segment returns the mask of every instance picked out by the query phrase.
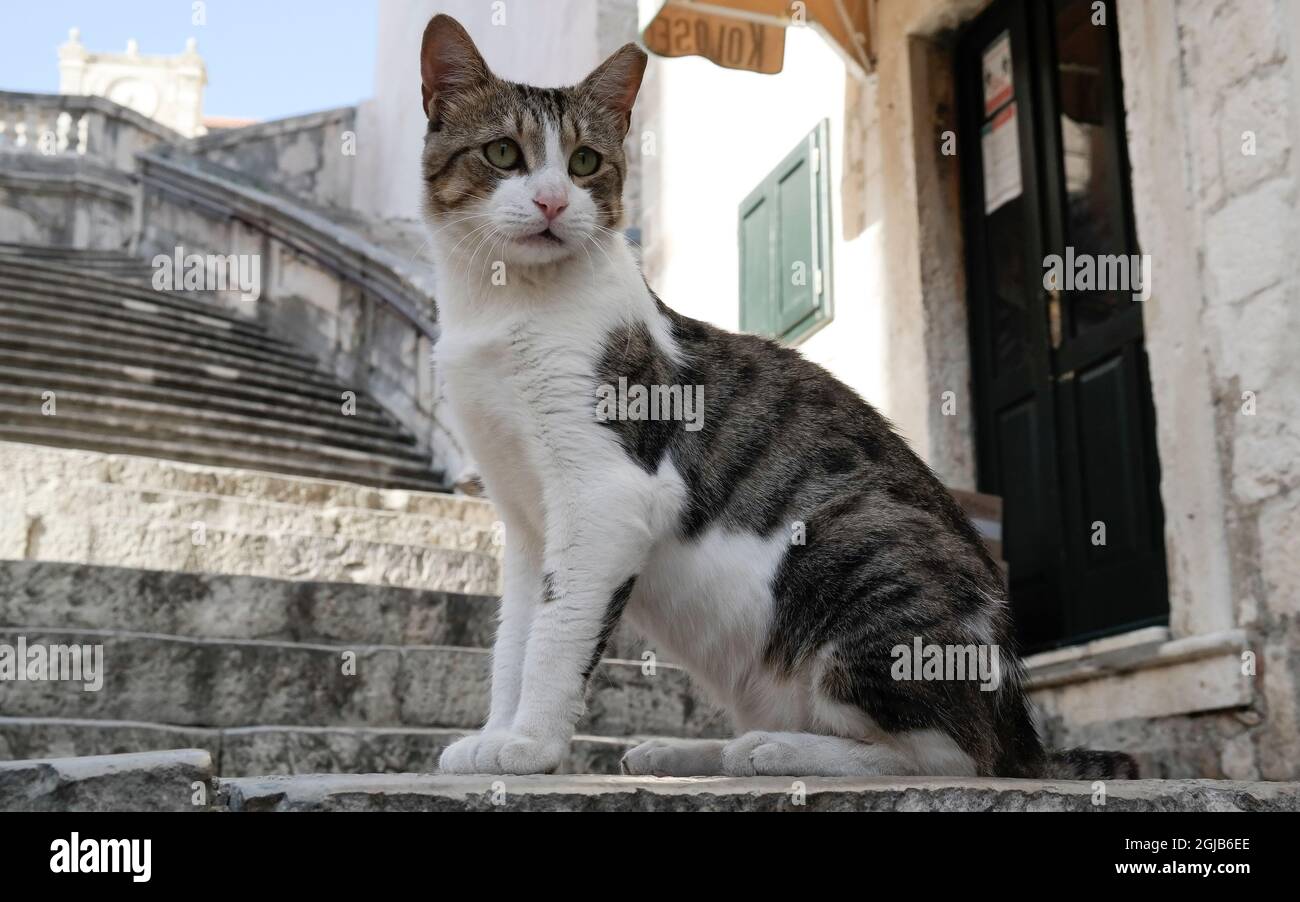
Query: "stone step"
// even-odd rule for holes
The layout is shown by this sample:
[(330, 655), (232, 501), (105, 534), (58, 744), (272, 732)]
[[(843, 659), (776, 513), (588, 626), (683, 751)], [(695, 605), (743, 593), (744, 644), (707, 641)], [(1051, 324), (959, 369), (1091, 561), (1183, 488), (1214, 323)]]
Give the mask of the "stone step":
[[(287, 533), (267, 534), (203, 527), (197, 531), (188, 523), (167, 524), (121, 516), (115, 523), (110, 516), (103, 522), (66, 520), (54, 525), (39, 520), (37, 536), (28, 535), (22, 557), (32, 560), (63, 561), (153, 570), (250, 576), (412, 588), (495, 596), (499, 592), (500, 566), (496, 556), (477, 552), (346, 538)], [(5, 549), (11, 558), (19, 558), (14, 549)]]
[[(145, 366), (178, 372), (227, 374), (232, 381), (245, 379), (265, 384), (278, 380), (300, 386), (302, 392), (336, 399), (346, 388), (337, 381), (316, 369), (285, 358), (265, 355), (256, 359), (224, 349), (210, 349), (191, 342), (182, 342), (176, 337), (168, 344), (154, 338), (134, 336), (89, 327), (0, 316), (0, 354), (5, 348), (24, 353), (44, 349), (51, 353), (74, 353), (81, 358)], [(177, 355), (176, 350), (182, 346), (185, 354)]]
[(96, 334), (169, 347), (183, 342), (184, 346), (282, 367), (293, 367), (309, 372), (318, 372), (316, 362), (301, 354), (290, 353), (282, 349), (257, 345), (247, 340), (232, 340), (218, 331), (204, 331), (198, 326), (186, 328), (174, 320), (166, 321), (105, 305), (73, 307), (61, 300), (57, 306), (51, 306), (50, 299), (33, 297), (28, 301), (8, 291), (0, 291), (0, 327), (9, 328), (22, 323), (35, 330), (87, 330)]
[(162, 634), (212, 640), (252, 640), (333, 645), (430, 645), (489, 648), (495, 635), (496, 599), (490, 596), (366, 584), (200, 573), (186, 573), (52, 561), (7, 561), (0, 561), (0, 626), (33, 625), (52, 628)]
[(0, 365), (0, 388), (25, 389), (39, 398), (46, 391), (94, 394), (116, 399), (177, 407), (191, 413), (223, 414), (256, 421), (260, 429), (299, 426), (319, 429), (327, 426), (338, 434), (353, 434), (385, 439), (409, 446), (415, 439), (399, 431), (391, 424), (368, 417), (341, 415), (341, 405), (297, 398), (292, 404), (285, 404), (283, 398), (275, 398), (275, 405), (171, 387), (162, 387), (105, 376), (97, 377), (81, 376), (55, 370), (41, 370)]
[(5, 472), (8, 486), (25, 485), (30, 493), (44, 486), (90, 482), (109, 483), (134, 489), (198, 493), (269, 503), (281, 503), (317, 508), (351, 508), (412, 513), (491, 529), (498, 519), (494, 506), (486, 500), (441, 492), (377, 488), (362, 482), (348, 482), (234, 468), (201, 465), (152, 457), (103, 453), (79, 449), (41, 447), (24, 443), (0, 441), (0, 468)]
[[(171, 441), (115, 434), (110, 431), (101, 431), (103, 424), (80, 422), (69, 428), (67, 423), (51, 424), (43, 420), (58, 420), (0, 410), (0, 441), (65, 448), (72, 447), (107, 454), (148, 456), (208, 466), (270, 472), (375, 485), (383, 487), (434, 491), (442, 485), (442, 474), (414, 466), (389, 466), (366, 455), (343, 454), (347, 450), (318, 446), (321, 456), (313, 456), (306, 445), (292, 456), (280, 451), (262, 454), (246, 452), (236, 447), (211, 444), (213, 435), (200, 433), (189, 441)], [(335, 460), (322, 460), (327, 455)]]
[[(497, 600), (495, 596), (365, 584), (165, 571), (46, 560), (0, 560), (0, 626), (28, 626), (88, 630), (119, 630), (205, 639), (262, 640), (323, 644), (424, 645), (490, 648), (496, 632)], [(641, 662), (648, 653), (659, 663), (668, 661), (624, 624), (617, 629), (606, 649), (606, 658)]]
[(25, 513), (42, 518), (42, 544), (53, 549), (54, 535), (63, 524), (73, 523), (107, 533), (126, 519), (153, 528), (174, 529), (191, 536), (193, 524), (202, 522), (204, 529), (266, 536), (297, 535), (481, 553), (500, 559), (499, 531), (455, 520), (399, 512), (337, 507), (318, 508), (208, 494), (157, 490), (98, 483), (65, 483), (28, 502)]
[(216, 797), (213, 762), (208, 752), (200, 748), (132, 754), (0, 762), (0, 811), (66, 811), (89, 812), (124, 811), (197, 811), (210, 809)]
[[(59, 371), (81, 375), (110, 365), (117, 372), (157, 384), (167, 382), (193, 388), (199, 385), (216, 394), (291, 403), (298, 397), (331, 404), (341, 411), (346, 400), (354, 399), (357, 408), (380, 414), (379, 408), (361, 392), (356, 392), (341, 385), (269, 372), (232, 360), (219, 364), (189, 361), (183, 356), (145, 351), (126, 353), (109, 348), (96, 348), (80, 341), (69, 342), (53, 336), (18, 335), (0, 332), (0, 364), (15, 366), (29, 364), (34, 358), (57, 359)], [(353, 391), (353, 396), (344, 396), (347, 391)]]
[(307, 423), (280, 419), (276, 410), (269, 410), (260, 417), (209, 410), (203, 405), (189, 406), (181, 404), (117, 397), (106, 389), (83, 391), (53, 389), (47, 386), (6, 384), (0, 374), (0, 407), (39, 413), (46, 402), (46, 391), (54, 391), (58, 420), (76, 423), (132, 423), (131, 431), (148, 436), (189, 438), (194, 435), (193, 429), (202, 429), (210, 434), (231, 433), (231, 440), (244, 436), (237, 444), (248, 444), (247, 439), (275, 439), (288, 443), (285, 447), (302, 445), (345, 448), (364, 453), (421, 462), (428, 458), (417, 450), (413, 436), (392, 432), (360, 432), (350, 429), (352, 418), (336, 412), (332, 418), (323, 416)]
[[(107, 440), (158, 442), (160, 447), (170, 443), (209, 447), (230, 455), (271, 456), (308, 467), (318, 465), (366, 470), (373, 467), (414, 479), (428, 478), (433, 471), (428, 455), (412, 446), (393, 443), (386, 447), (376, 447), (373, 439), (360, 448), (314, 440), (306, 436), (298, 437), (261, 434), (217, 420), (188, 420), (140, 415), (137, 408), (84, 396), (70, 398), (67, 405), (58, 402), (54, 416), (42, 413), (43, 399), (30, 389), (7, 390), (0, 398), (0, 423), (10, 427), (24, 426), (41, 430), (99, 434)], [(363, 437), (356, 437), (355, 443), (367, 443)]]
[[(310, 412), (334, 416), (342, 411), (342, 397), (306, 394), (289, 382), (270, 388), (233, 381), (222, 374), (209, 377), (167, 372), (148, 367), (74, 357), (52, 359), (44, 353), (9, 350), (0, 351), (0, 366), (31, 373), (33, 380), (54, 380), (61, 378), (88, 380), (103, 380), (106, 392), (111, 386), (132, 383), (150, 388), (154, 392), (179, 399), (186, 394), (199, 397), (206, 406), (238, 409), (252, 405), (280, 409), (291, 406), (304, 414)], [(390, 417), (362, 395), (357, 396), (356, 416), (347, 418), (400, 435), (401, 430)], [(130, 397), (133, 393), (127, 389), (122, 396)]]
[[(452, 776), (413, 774), (365, 775), (325, 775), (229, 778), (219, 780), (219, 806), (234, 811), (717, 811), (721, 812), (794, 811), (1097, 811), (1096, 792), (1092, 782), (964, 778), (653, 778), (586, 775), (558, 776)], [(1109, 781), (1104, 811), (1300, 811), (1300, 784), (1201, 780)]]
[(8, 311), (10, 315), (44, 318), (54, 314), (83, 317), (111, 325), (164, 330), (174, 335), (180, 335), (218, 342), (223, 346), (272, 354), (310, 366), (316, 365), (311, 358), (267, 334), (235, 329), (233, 324), (201, 314), (170, 310), (155, 303), (128, 298), (105, 297), (92, 291), (78, 293), (69, 291), (53, 293), (0, 277), (0, 308)]
[[(228, 777), (255, 776), (270, 773), (290, 774), (329, 773), (402, 773), (435, 771), (443, 748), (472, 731), (434, 728), (375, 728), (264, 726), (224, 728), (179, 727), (141, 722), (0, 717), (0, 760), (136, 753), (181, 748), (203, 749), (211, 755), (218, 773)], [(568, 756), (561, 766), (562, 773), (618, 774), (621, 756), (641, 739), (578, 735), (572, 740)]]
[(181, 318), (200, 317), (213, 328), (232, 333), (240, 333), (291, 349), (292, 346), (269, 334), (255, 321), (232, 315), (206, 292), (157, 292), (148, 285), (132, 279), (115, 278), (93, 269), (36, 262), (16, 262), (0, 257), (0, 283), (16, 291), (37, 291), (43, 296), (53, 299), (76, 299), (118, 304), (127, 301), (141, 302), (154, 307), (159, 315), (174, 315)]
[[(145, 301), (179, 313), (196, 313), (226, 322), (231, 329), (264, 335), (262, 327), (253, 320), (232, 312), (218, 301), (218, 293), (210, 291), (157, 291), (146, 281), (142, 281), (135, 275), (121, 277), (92, 266), (84, 266), (75, 261), (22, 260), (0, 254), (0, 278), (28, 286), (38, 286), (41, 291), (74, 293), (82, 297), (109, 296)], [(271, 336), (266, 336), (273, 341), (280, 341)]]
[[(182, 726), (233, 727), (255, 724), (291, 724), (296, 726), (477, 728), (485, 721), (489, 706), (490, 654), (484, 650), (432, 646), (328, 645), (250, 641), (205, 640), (118, 631), (84, 631), (7, 627), (0, 629), (0, 642), (15, 647), (22, 636), (28, 646), (82, 645), (103, 646), (103, 686), (88, 692), (83, 683), (26, 680), (0, 683), (0, 711), (11, 717), (146, 721)], [(680, 668), (664, 664), (647, 673), (640, 663), (608, 660), (598, 664), (589, 688), (587, 709), (578, 727), (580, 733), (607, 736), (724, 736), (731, 733), (724, 715), (712, 707)]]
[(105, 249), (84, 249), (73, 247), (50, 245), (30, 245), (12, 242), (0, 242), (0, 254), (11, 255), (21, 258), (54, 259), (74, 259), (114, 261), (130, 261), (142, 266), (138, 259), (127, 255), (125, 251)]

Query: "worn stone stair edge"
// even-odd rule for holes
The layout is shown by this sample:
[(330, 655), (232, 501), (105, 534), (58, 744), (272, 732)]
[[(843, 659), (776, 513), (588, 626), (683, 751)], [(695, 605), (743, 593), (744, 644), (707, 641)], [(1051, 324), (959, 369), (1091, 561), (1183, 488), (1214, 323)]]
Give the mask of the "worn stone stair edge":
[[(110, 417), (137, 418), (144, 422), (145, 428), (154, 427), (159, 432), (169, 432), (177, 424), (199, 424), (212, 431), (230, 431), (245, 436), (254, 431), (280, 433), (287, 442), (296, 438), (326, 446), (346, 447), (364, 451), (372, 448), (379, 453), (401, 452), (414, 453), (414, 437), (353, 429), (348, 417), (338, 416), (339, 426), (322, 417), (318, 422), (295, 422), (279, 418), (274, 410), (261, 417), (178, 405), (165, 402), (140, 400), (118, 396), (110, 392), (89, 393), (71, 389), (55, 389), (59, 405), (59, 416), (91, 422), (100, 418), (100, 411), (107, 411)], [(15, 400), (33, 400), (41, 398), (36, 388), (0, 383), (0, 395)]]
[(197, 811), (210, 809), (217, 794), (212, 756), (204, 749), (182, 749), (128, 754), (0, 762), (0, 811)]
[(1103, 805), (1092, 782), (989, 779), (807, 778), (652, 778), (585, 775), (561, 776), (461, 776), (396, 774), (392, 775), (305, 775), (218, 779), (218, 804), (232, 811), (463, 811), (467, 810), (580, 811), (1182, 811), (1300, 811), (1300, 783), (1275, 784), (1201, 780), (1109, 781)]
[(158, 304), (128, 299), (115, 300), (59, 299), (58, 306), (51, 306), (49, 297), (34, 291), (15, 291), (7, 289), (0, 293), (0, 313), (13, 318), (20, 317), (29, 322), (66, 323), (104, 329), (129, 335), (167, 340), (181, 334), (200, 347), (211, 347), (258, 360), (290, 361), (301, 366), (315, 366), (317, 361), (300, 351), (276, 345), (265, 339), (258, 341), (248, 333), (222, 327), (199, 314), (183, 317), (163, 317), (157, 312)]
[[(197, 312), (184, 312), (179, 315), (164, 315), (162, 305), (137, 299), (96, 296), (94, 292), (87, 291), (84, 297), (75, 297), (68, 293), (13, 289), (11, 280), (0, 277), (0, 309), (44, 319), (80, 319), (107, 326), (124, 326), (186, 335), (242, 350), (272, 354), (309, 364), (314, 361), (311, 357), (281, 343), (274, 343), (268, 334), (260, 334), (254, 329), (236, 329), (210, 316)], [(51, 308), (50, 303), (57, 298), (58, 308)]]
[(301, 536), (311, 538), (334, 538), (481, 553), (500, 558), (502, 552), (498, 533), (492, 528), (445, 516), (338, 505), (315, 507), (275, 501), (265, 502), (233, 496), (163, 489), (149, 489), (83, 480), (48, 487), (46, 493), (30, 493), (25, 514), (86, 528), (103, 525), (96, 515), (110, 515), (115, 526), (127, 519), (140, 526), (158, 526), (191, 532), (195, 519), (220, 532), (235, 535)]
[[(83, 269), (75, 266), (32, 262), (18, 263), (0, 256), (0, 286), (8, 290), (32, 292), (44, 297), (71, 299), (92, 303), (106, 292), (97, 292), (88, 286), (88, 280), (106, 289), (115, 303), (124, 300), (140, 301), (160, 308), (159, 313), (179, 318), (192, 315), (220, 322), (223, 332), (236, 332), (293, 351), (293, 346), (269, 332), (255, 320), (239, 318), (218, 305), (193, 299), (207, 295), (205, 291), (191, 291), (157, 292), (148, 284), (129, 279), (122, 279), (93, 268)], [(30, 279), (36, 276), (43, 281), (33, 289)]]
[[(184, 391), (205, 403), (219, 403), (232, 405), (253, 404), (268, 404), (274, 407), (290, 401), (301, 411), (315, 410), (332, 414), (340, 407), (333, 396), (327, 398), (302, 392), (285, 383), (281, 387), (269, 388), (207, 376), (174, 373), (149, 367), (80, 358), (62, 361), (57, 369), (52, 368), (48, 356), (9, 349), (0, 359), (10, 369), (30, 374), (26, 378), (55, 381), (62, 379), (86, 379), (91, 375), (110, 374), (105, 386), (115, 382), (125, 386), (140, 386), (167, 393)], [(354, 418), (393, 432), (402, 432), (402, 428), (370, 401), (362, 402), (368, 397), (362, 394), (358, 399), (357, 413)]]
[[(5, 361), (0, 360), (0, 380), (8, 390), (24, 389), (66, 391), (82, 391), (91, 390), (114, 397), (147, 403), (196, 407), (243, 417), (286, 420), (304, 425), (336, 423), (340, 405), (328, 402), (311, 400), (303, 397), (290, 406), (277, 406), (213, 391), (206, 393), (123, 378), (94, 378), (65, 371), (31, 369), (5, 365)], [(383, 437), (401, 434), (390, 424), (360, 412), (356, 415), (347, 417), (337, 427), (352, 433)], [(414, 442), (414, 436), (403, 435), (403, 442)]]
[[(437, 471), (417, 466), (391, 466), (386, 464), (368, 469), (350, 469), (346, 456), (334, 454), (335, 461), (325, 461), (319, 466), (304, 452), (291, 459), (269, 455), (245, 454), (226, 448), (211, 450), (206, 445), (180, 442), (160, 442), (105, 433), (47, 429), (20, 425), (13, 426), (0, 422), (0, 442), (61, 448), (73, 443), (79, 449), (110, 455), (190, 463), (196, 466), (260, 472), (278, 476), (301, 476), (311, 480), (332, 481), (369, 487), (436, 493), (443, 484)], [(354, 462), (361, 465), (369, 461), (363, 459)]]
[[(413, 727), (327, 727), (269, 724), (228, 727), (191, 727), (142, 721), (0, 716), (0, 754), (23, 759), (132, 753), (192, 747), (206, 749), (212, 756), (218, 773), (228, 777), (304, 773), (376, 773), (375, 762), (388, 764), (378, 772), (419, 772), (434, 767), (444, 747), (477, 731), (467, 728)], [(571, 739), (567, 755), (561, 763), (561, 773), (619, 774), (619, 761), (628, 749), (649, 737), (613, 737), (579, 733)]]
[(336, 376), (306, 366), (250, 358), (234, 353), (212, 350), (188, 343), (184, 345), (187, 357), (179, 359), (160, 351), (158, 341), (150, 339), (128, 340), (119, 335), (110, 335), (93, 330), (65, 328), (42, 328), (38, 321), (11, 321), (0, 334), (5, 349), (20, 353), (41, 350), (79, 355), (86, 359), (131, 366), (146, 365), (157, 370), (181, 374), (211, 374), (211, 370), (224, 370), (235, 374), (229, 381), (265, 385), (281, 383), (297, 385), (319, 392), (323, 398), (348, 389)]
[(71, 479), (75, 475), (92, 481), (144, 489), (200, 486), (195, 491), (244, 500), (273, 500), (296, 504), (336, 504), (363, 509), (419, 513), (454, 510), (464, 522), (490, 527), (499, 520), (493, 505), (485, 500), (435, 490), (387, 489), (361, 482), (188, 462), (130, 454), (55, 447), (17, 441), (0, 441), (0, 461), (22, 477), (38, 483)]

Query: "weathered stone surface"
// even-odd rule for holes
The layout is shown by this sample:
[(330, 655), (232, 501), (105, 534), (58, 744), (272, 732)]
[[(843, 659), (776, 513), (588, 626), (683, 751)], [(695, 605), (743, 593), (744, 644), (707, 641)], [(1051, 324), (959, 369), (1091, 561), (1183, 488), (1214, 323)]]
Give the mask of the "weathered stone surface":
[(154, 570), (270, 577), (298, 580), (360, 583), (478, 594), (496, 594), (500, 582), (498, 558), (489, 554), (445, 548), (366, 541), (347, 537), (247, 532), (210, 528), (201, 523), (163, 522), (140, 519), (126, 512), (115, 521), (110, 517), (52, 519), (38, 515), (28, 519), (39, 524), (38, 541), (29, 541), (24, 556), (30, 559), (78, 562)]
[(447, 494), (396, 489), (379, 489), (364, 485), (251, 470), (205, 466), (169, 460), (33, 445), (15, 442), (0, 442), (0, 459), (10, 480), (26, 486), (28, 493), (48, 485), (69, 485), (85, 482), (105, 482), (142, 489), (200, 493), (316, 507), (360, 508), (408, 512), (490, 528), (498, 519), (493, 506), (487, 501)]
[(348, 583), (337, 583), (176, 572), (45, 561), (0, 561), (0, 626), (129, 631), (208, 639), (247, 639), (318, 643), (357, 643), (369, 645), (445, 645), (483, 648), (491, 644), (495, 629), (496, 597)]
[(312, 536), (389, 544), (423, 546), (500, 556), (502, 547), (493, 530), (454, 519), (443, 519), (419, 514), (358, 508), (313, 507), (224, 496), (99, 484), (65, 486), (43, 498), (33, 498), (27, 509), (32, 513), (40, 500), (40, 511), (47, 520), (76, 518), (80, 522), (106, 525), (110, 517), (128, 517), (160, 527), (168, 526), (190, 534), (194, 523), (202, 523), (205, 528), (254, 534)]
[[(341, 774), (374, 773), (405, 773), (436, 770), (438, 759), (444, 747), (472, 731), (449, 729), (381, 728), (370, 729), (316, 728), (266, 726), (221, 730), (220, 774), (233, 777), (271, 773), (284, 774), (332, 773)], [(564, 773), (619, 774), (619, 760), (636, 740), (579, 735), (572, 740), (568, 757), (560, 766)]]
[[(408, 773), (433, 771), (445, 746), (473, 731), (458, 729), (402, 727), (308, 727), (275, 725), (212, 729), (127, 721), (0, 717), (0, 761), (136, 753), (183, 748), (205, 749), (212, 757), (218, 773), (232, 778), (265, 774), (338, 773)], [(559, 768), (564, 773), (618, 774), (621, 756), (640, 739), (578, 735), (571, 741), (568, 755)]]
[[(196, 727), (184, 727), (133, 721), (4, 717), (0, 718), (0, 761), (113, 755), (160, 751), (182, 748), (206, 750), (215, 762), (220, 762), (221, 734), (219, 730)], [(293, 772), (284, 767), (273, 772)]]
[(208, 809), (213, 798), (213, 767), (210, 755), (204, 750), (181, 750), (121, 755), (0, 762), (0, 811), (194, 811)]
[[(0, 627), (0, 641), (14, 646), (22, 635), (30, 645), (104, 645), (104, 672), (101, 691), (85, 691), (81, 682), (17, 681), (0, 683), (0, 708), (8, 716), (148, 721), (191, 726), (235, 727), (262, 724), (321, 726), (400, 726), (476, 728), (486, 720), (490, 696), (490, 656), (487, 650), (432, 646), (338, 645), (194, 639), (138, 633)], [(578, 724), (581, 732), (613, 736), (654, 735), (719, 736), (731, 733), (724, 717), (706, 701), (680, 668), (660, 664), (650, 676), (636, 662), (603, 661), (592, 676), (587, 713)]]
[(547, 777), (402, 775), (263, 777), (220, 780), (219, 805), (238, 811), (721, 811), (1300, 811), (1300, 784), (1203, 781), (1113, 781), (1107, 784), (1104, 804), (1099, 804), (1092, 783), (1067, 781), (939, 779), (775, 778), (658, 778), (587, 776)]
[[(483, 648), (491, 646), (496, 630), (497, 600), (494, 596), (461, 594), (396, 587), (150, 570), (50, 561), (0, 561), (0, 626), (126, 631), (212, 639), (250, 639), (318, 643), (358, 643), (376, 645), (440, 645)], [(640, 661), (649, 645), (623, 626), (609, 643), (605, 657)]]
[[(29, 393), (30, 386), (11, 385), (0, 399), (0, 435), (9, 440), (174, 458), (198, 463), (302, 474), (313, 477), (434, 490), (441, 486), (441, 475), (433, 469), (427, 448), (390, 418), (370, 419), (387, 425), (383, 435), (352, 427), (344, 401), (381, 413), (359, 385), (341, 383), (307, 358), (262, 332), (256, 346), (234, 336), (234, 328), (201, 331), (183, 327), (193, 322), (168, 305), (152, 302), (164, 293), (154, 292), (128, 311), (116, 296), (119, 290), (138, 292), (144, 287), (139, 280), (120, 281), (100, 271), (76, 269), (77, 251), (68, 252), (64, 260), (27, 261), (11, 246), (0, 257), (6, 297), (14, 284), (21, 285), (20, 297), (0, 308), (0, 367), (7, 369), (49, 368), (50, 358), (60, 361), (55, 369), (84, 375), (94, 365), (116, 365), (120, 377), (153, 380), (156, 374), (180, 390), (220, 400), (247, 397), (251, 390), (274, 410), (256, 417), (213, 409), (203, 402), (118, 396), (111, 381), (87, 392), (64, 387), (61, 408), (54, 417), (43, 406), (45, 393)], [(303, 423), (299, 400), (333, 403), (332, 413), (318, 413), (314, 423)], [(60, 305), (70, 286), (82, 288), (76, 310)], [(135, 261), (142, 275), (150, 272), (144, 260)], [(288, 410), (291, 416), (276, 417), (275, 410)], [(230, 320), (217, 313), (212, 320)]]

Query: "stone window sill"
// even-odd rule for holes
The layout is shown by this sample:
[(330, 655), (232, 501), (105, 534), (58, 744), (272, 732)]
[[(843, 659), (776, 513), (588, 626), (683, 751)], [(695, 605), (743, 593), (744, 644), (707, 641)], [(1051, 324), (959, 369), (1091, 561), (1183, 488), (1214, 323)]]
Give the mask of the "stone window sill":
[(1246, 650), (1245, 631), (1235, 630), (1172, 639), (1166, 627), (1152, 627), (1071, 647), (1037, 654), (1027, 658), (1028, 686), (1036, 701), (1049, 712), (1076, 723), (1190, 713), (1250, 705), (1253, 695), (1253, 677), (1242, 674), (1242, 652)]

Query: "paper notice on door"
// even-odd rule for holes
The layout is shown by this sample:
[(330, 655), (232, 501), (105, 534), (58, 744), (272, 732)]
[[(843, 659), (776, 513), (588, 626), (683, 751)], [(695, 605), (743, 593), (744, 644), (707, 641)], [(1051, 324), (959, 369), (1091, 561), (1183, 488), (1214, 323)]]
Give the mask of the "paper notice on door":
[(1022, 194), (1021, 168), (1016, 104), (1013, 102), (1004, 107), (994, 118), (983, 125), (981, 140), (986, 215), (991, 214), (998, 208)]
[(984, 111), (985, 117), (989, 117), (1012, 98), (1014, 88), (1013, 82), (1010, 33), (1004, 30), (989, 46), (982, 55)]

